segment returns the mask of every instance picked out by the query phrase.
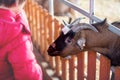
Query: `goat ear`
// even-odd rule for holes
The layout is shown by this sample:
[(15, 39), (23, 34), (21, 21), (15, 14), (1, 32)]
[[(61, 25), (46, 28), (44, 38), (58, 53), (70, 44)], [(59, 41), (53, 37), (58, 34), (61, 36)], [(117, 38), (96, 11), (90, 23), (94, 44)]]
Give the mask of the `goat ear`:
[(102, 24), (106, 24), (107, 22), (107, 18), (106, 18), (100, 23)]
[(106, 17), (103, 21), (91, 24), (94, 26), (102, 26), (107, 23), (107, 19)]

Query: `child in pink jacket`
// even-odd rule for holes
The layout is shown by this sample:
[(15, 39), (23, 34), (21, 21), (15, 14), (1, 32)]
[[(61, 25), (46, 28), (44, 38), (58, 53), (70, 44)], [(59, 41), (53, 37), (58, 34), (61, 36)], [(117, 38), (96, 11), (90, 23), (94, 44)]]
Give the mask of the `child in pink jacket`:
[(23, 10), (23, 7), (25, 3), (25, 0), (0, 0), (0, 80), (42, 80), (42, 72), (41, 68), (38, 64), (32, 51), (32, 44), (30, 36), (30, 32), (29, 27), (26, 16)]

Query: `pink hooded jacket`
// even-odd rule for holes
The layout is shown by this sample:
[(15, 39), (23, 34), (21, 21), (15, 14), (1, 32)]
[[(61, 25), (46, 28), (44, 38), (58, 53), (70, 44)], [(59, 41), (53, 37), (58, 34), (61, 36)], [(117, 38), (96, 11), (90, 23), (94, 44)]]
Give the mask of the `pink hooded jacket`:
[(9, 10), (1, 9), (0, 10), (0, 80), (42, 80), (42, 71), (36, 60), (34, 55), (32, 51), (32, 45), (30, 37), (30, 32), (28, 23), (24, 11), (23, 12), (16, 15)]

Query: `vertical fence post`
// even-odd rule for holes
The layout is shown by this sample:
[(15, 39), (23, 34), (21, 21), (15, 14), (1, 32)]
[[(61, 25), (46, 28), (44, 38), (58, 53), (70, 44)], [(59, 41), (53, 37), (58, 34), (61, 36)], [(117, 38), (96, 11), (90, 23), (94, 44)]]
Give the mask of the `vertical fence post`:
[(88, 73), (87, 78), (89, 80), (97, 80), (95, 79), (96, 75), (96, 52), (90, 51), (88, 51), (88, 70), (87, 75)]
[[(55, 62), (56, 68), (55, 66), (56, 72), (56, 74), (59, 76), (61, 76), (61, 69), (62, 65), (61, 64), (61, 60), (59, 56), (55, 57)], [(59, 34), (61, 29), (61, 25), (60, 25), (58, 20), (54, 19), (54, 30), (55, 28), (54, 35), (54, 39), (56, 39), (57, 38)]]
[[(90, 16), (94, 15), (94, 0), (90, 0), (90, 6), (89, 10), (90, 12)], [(91, 18), (90, 21), (91, 25), (93, 22), (93, 20)]]
[(99, 77), (100, 79), (98, 80), (109, 80), (110, 78), (110, 60), (104, 56), (102, 54), (100, 57), (100, 73)]
[(48, 0), (49, 2), (49, 11), (52, 16), (54, 16), (54, 0)]
[(79, 74), (77, 76), (78, 80), (84, 80), (84, 52), (82, 52), (78, 54), (77, 57), (78, 61), (77, 59), (78, 63), (77, 69), (79, 71), (77, 73)]
[(69, 70), (68, 72), (69, 69), (68, 60), (67, 60), (63, 58), (62, 59), (62, 77), (61, 75), (62, 79), (63, 80), (69, 80)]
[(38, 45), (37, 43), (37, 40), (38, 36), (37, 35), (38, 23), (37, 24), (38, 20), (37, 22), (38, 15), (38, 11), (37, 7), (38, 7), (37, 3), (34, 3), (34, 11), (36, 11), (36, 13), (34, 13), (34, 26), (33, 24), (34, 28), (35, 36), (34, 34), (35, 38), (34, 40), (35, 40), (34, 42), (36, 49)]
[[(48, 43), (49, 44), (51, 44), (53, 42), (54, 36), (54, 26), (53, 25), (54, 21), (52, 16), (51, 15), (48, 16), (49, 18), (48, 22), (49, 20), (48, 25), (49, 25), (48, 30), (49, 35), (47, 36), (49, 36)], [(55, 57), (49, 57), (50, 63), (50, 65), (54, 70), (55, 66)]]
[(31, 0), (29, 0), (29, 16), (28, 20), (29, 18), (29, 23), (31, 31), (32, 36), (31, 34), (33, 40), (33, 31), (32, 22), (33, 24), (32, 19), (32, 4)]
[(115, 76), (114, 80), (120, 80), (120, 67), (116, 67), (115, 70), (115, 74), (114, 72)]
[(32, 34), (33, 44), (35, 41), (35, 31), (34, 20), (35, 20), (34, 17), (34, 9), (35, 3), (32, 3), (31, 1), (31, 20), (30, 24), (32, 32)]
[(39, 21), (40, 23), (39, 15), (40, 17), (39, 11), (39, 7), (36, 3), (36, 47), (39, 51), (40, 42), (39, 44), (39, 36), (40, 30), (39, 32), (40, 25)]
[(75, 77), (76, 73), (75, 70), (76, 66), (75, 68), (76, 64), (75, 65), (76, 61), (77, 63), (76, 56), (72, 56), (72, 57), (69, 61), (69, 80), (73, 80), (77, 77)]
[(47, 52), (48, 44), (47, 40), (48, 34), (48, 26), (49, 28), (48, 21), (48, 11), (46, 9), (45, 11), (44, 15), (45, 13), (44, 18), (44, 49), (43, 53), (45, 54), (43, 54), (47, 62), (49, 59)]
[(39, 50), (42, 51), (41, 49), (42, 47), (41, 42), (42, 44), (42, 38), (41, 35), (42, 37), (42, 33), (41, 26), (42, 28), (42, 23), (43, 19), (42, 21), (43, 14), (43, 10), (42, 6), (39, 6), (39, 42), (40, 46), (39, 44)]

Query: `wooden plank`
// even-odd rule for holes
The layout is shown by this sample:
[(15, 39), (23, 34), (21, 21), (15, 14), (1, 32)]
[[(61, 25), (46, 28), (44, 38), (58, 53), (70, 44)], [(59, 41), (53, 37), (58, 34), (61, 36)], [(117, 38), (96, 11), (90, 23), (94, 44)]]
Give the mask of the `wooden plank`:
[(110, 78), (110, 60), (104, 56), (102, 54), (100, 57), (100, 75), (99, 80), (109, 80)]
[(43, 49), (41, 49), (44, 54), (45, 47), (44, 44), (45, 40), (44, 39), (45, 35), (44, 37), (45, 33), (44, 29), (45, 25), (45, 10), (43, 8), (42, 20), (41, 33), (41, 43), (42, 41), (41, 46), (42, 44), (41, 48)]
[(31, 35), (33, 38), (33, 30), (32, 23), (33, 25), (32, 20), (32, 10), (31, 6), (32, 8), (32, 3), (30, 3), (29, 6), (29, 16), (28, 20), (29, 18), (29, 23), (31, 31)]
[(41, 40), (42, 32), (41, 34), (42, 30), (41, 32), (42, 20), (42, 18), (43, 10), (41, 6), (39, 6), (39, 28), (38, 29), (39, 33), (38, 37), (39, 35), (39, 41), (38, 39), (39, 44), (38, 48), (41, 52), (41, 46), (42, 40), (41, 42), (42, 38)]
[(35, 3), (33, 2), (31, 7), (32, 11), (32, 26), (31, 24), (33, 31), (32, 35), (33, 33), (33, 43), (37, 42), (36, 41), (36, 36), (35, 32), (36, 32), (35, 19)]
[(54, 40), (59, 36), (60, 32), (62, 26), (60, 25), (58, 20), (54, 19)]
[(61, 64), (61, 60), (59, 56), (57, 56), (56, 58), (55, 56), (56, 67), (55, 68), (57, 76), (61, 76), (62, 65)]
[(41, 6), (40, 11), (40, 49), (42, 53), (43, 49), (43, 44), (42, 46), (43, 40), (43, 36), (42, 38), (43, 34), (42, 32), (43, 22), (43, 17), (44, 11), (43, 13), (43, 8)]
[(87, 78), (87, 80), (97, 80), (95, 79), (96, 77), (96, 52), (90, 51), (88, 51), (88, 70), (87, 75), (88, 73)]
[[(61, 60), (59, 56), (58, 55), (55, 59), (56, 64), (54, 65), (56, 65), (55, 70), (56, 68), (56, 74), (59, 76), (61, 76), (61, 69), (62, 65), (61, 64)], [(60, 30), (59, 30), (61, 27), (58, 21), (59, 20), (54, 19), (54, 40), (58, 37)]]
[(49, 61), (49, 56), (47, 52), (48, 46), (47, 38), (48, 34), (48, 22), (49, 16), (48, 18), (49, 13), (45, 10), (44, 23), (44, 36), (43, 34), (44, 38), (44, 53), (43, 51), (46, 61)]
[(35, 34), (33, 35), (35, 35), (34, 44), (36, 48), (38, 44), (37, 43), (38, 40), (36, 39), (38, 38), (37, 33), (37, 24), (38, 26), (37, 20), (38, 16), (37, 18), (38, 10), (37, 6), (38, 7), (37, 3), (34, 2), (34, 9), (36, 13), (34, 13), (34, 20), (33, 21), (34, 25), (33, 23), (34, 29)]
[(78, 63), (77, 69), (78, 71), (78, 75), (77, 76), (78, 80), (84, 80), (84, 52), (82, 52), (77, 55)]
[(75, 74), (76, 76), (75, 69), (76, 64), (75, 66), (76, 61), (76, 57), (75, 56), (71, 56), (73, 57), (69, 60), (69, 80), (75, 80)]
[(115, 70), (115, 79), (113, 80), (120, 80), (120, 67), (116, 67)]
[[(53, 37), (54, 33), (53, 34), (54, 30), (53, 26), (54, 27), (53, 25), (54, 21), (54, 20), (52, 16), (50, 15), (48, 15), (48, 19), (49, 17), (48, 22), (48, 26), (49, 24), (48, 31), (48, 35), (49, 33), (48, 38), (49, 36), (48, 41), (48, 45), (50, 45), (52, 43), (54, 36)], [(56, 65), (55, 64), (55, 58), (53, 57), (49, 57), (50, 66), (54, 69)]]
[(52, 42), (52, 37), (53, 35), (52, 31), (53, 33), (52, 24), (52, 16), (50, 15), (48, 15), (49, 18), (48, 23), (49, 27), (48, 28), (48, 35), (49, 33), (48, 38), (48, 44), (49, 46)]
[(39, 39), (39, 35), (40, 31), (39, 30), (40, 26), (39, 21), (40, 23), (39, 16), (40, 14), (39, 13), (40, 9), (39, 11), (39, 7), (36, 3), (36, 47), (39, 51), (39, 44), (40, 46)]
[(39, 46), (40, 48), (40, 8), (41, 7), (37, 6), (37, 14), (36, 12), (37, 16), (36, 14), (37, 21), (36, 19), (37, 29), (36, 33), (37, 31), (37, 44), (36, 48), (40, 51)]
[(68, 68), (69, 68), (68, 64), (68, 60), (64, 58), (62, 58), (62, 73), (61, 80), (69, 80), (69, 75)]

